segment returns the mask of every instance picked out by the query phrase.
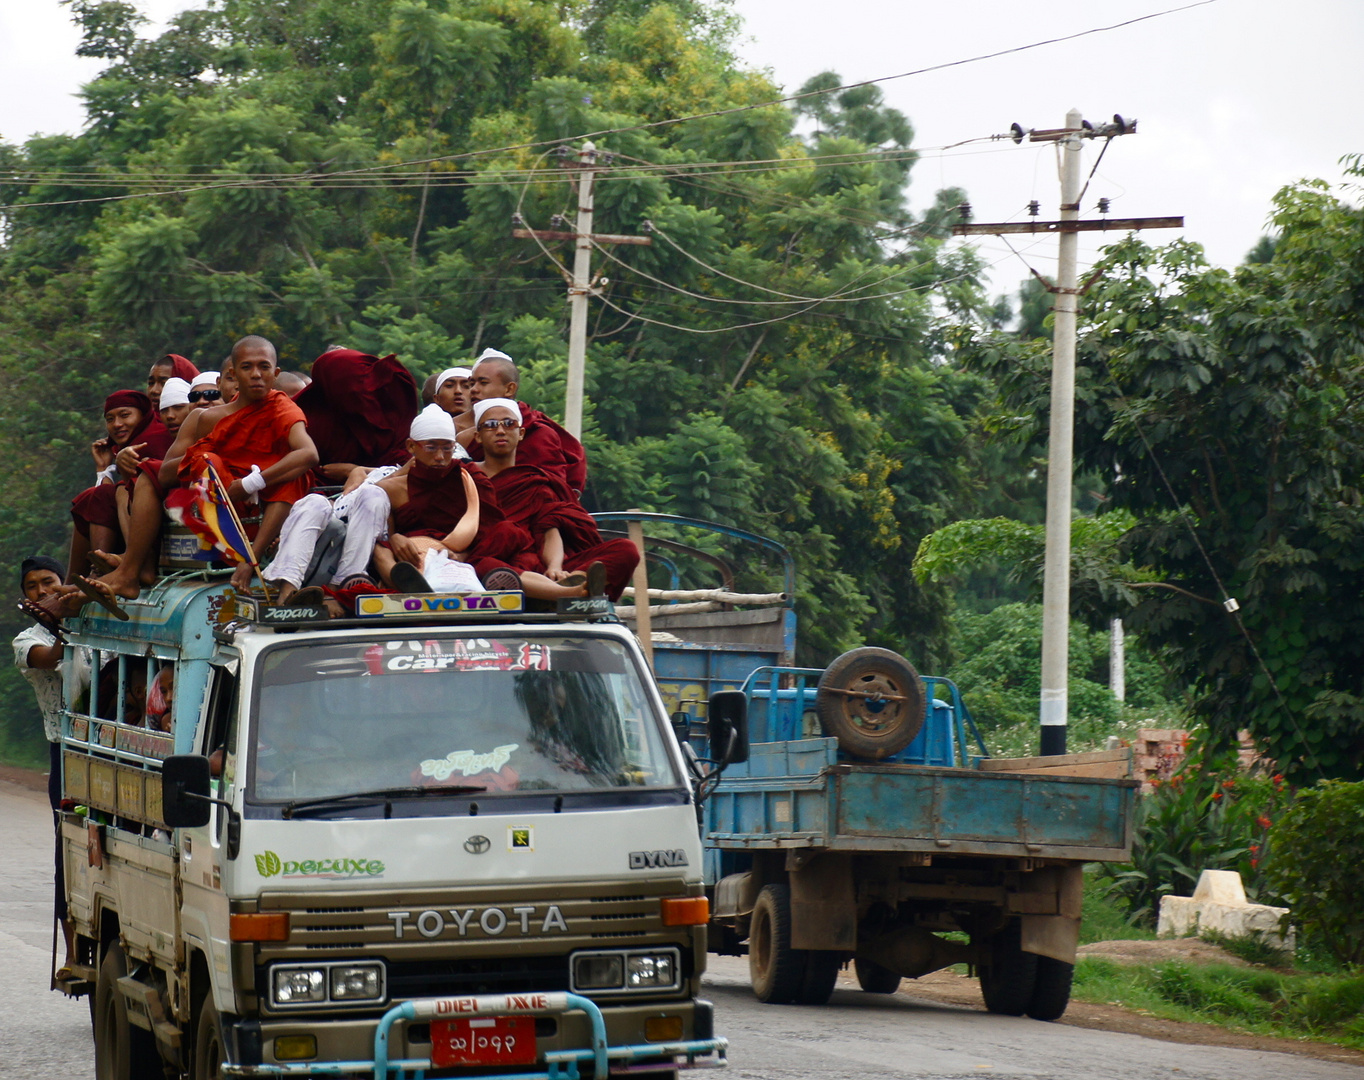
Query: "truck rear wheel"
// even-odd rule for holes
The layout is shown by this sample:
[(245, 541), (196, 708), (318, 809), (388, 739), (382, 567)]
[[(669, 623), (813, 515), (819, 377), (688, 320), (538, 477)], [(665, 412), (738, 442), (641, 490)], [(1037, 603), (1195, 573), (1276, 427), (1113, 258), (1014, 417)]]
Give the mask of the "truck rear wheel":
[(1020, 1016), (1029, 1011), (1036, 984), (1038, 955), (1023, 952), (1021, 945), (1021, 923), (1014, 918), (1006, 927), (990, 939), (990, 963), (981, 967), (980, 982), (984, 1003), (988, 1011), (1001, 1015)]
[(751, 985), (756, 997), (765, 1003), (789, 1004), (801, 999), (805, 979), (806, 953), (794, 950), (790, 947), (790, 890), (786, 884), (771, 884), (763, 887), (758, 896), (751, 916), (748, 952)]
[(900, 975), (881, 965), (874, 962), (859, 958), (854, 961), (855, 973), (860, 987), (864, 992), (880, 994), (892, 994), (897, 991), (902, 980)]
[(1026, 1011), (1029, 1016), (1037, 1020), (1052, 1021), (1060, 1018), (1066, 1010), (1071, 992), (1074, 969), (1074, 965), (1045, 956), (1036, 957), (1036, 978), (1032, 996)]
[(890, 650), (864, 646), (842, 654), (829, 665), (820, 680), (816, 698), (816, 712), (825, 733), (836, 738), (841, 749), (854, 757), (877, 760), (893, 755), (910, 744), (922, 728), (926, 712), (926, 697), (923, 683), (917, 672), (906, 660)]
[(220, 1080), (225, 1059), (224, 1043), (220, 1018), (210, 993), (203, 1001), (196, 1026), (193, 1065), (191, 1080)]
[(117, 987), (117, 981), (128, 974), (127, 960), (121, 946), (116, 942), (109, 946), (99, 969), (94, 998), (94, 1035), (96, 1080), (163, 1080), (163, 1068), (151, 1033), (129, 1023), (124, 997)]
[(846, 954), (837, 951), (811, 950), (805, 952), (805, 973), (796, 1003), (807, 1005), (824, 1005), (829, 1001)]

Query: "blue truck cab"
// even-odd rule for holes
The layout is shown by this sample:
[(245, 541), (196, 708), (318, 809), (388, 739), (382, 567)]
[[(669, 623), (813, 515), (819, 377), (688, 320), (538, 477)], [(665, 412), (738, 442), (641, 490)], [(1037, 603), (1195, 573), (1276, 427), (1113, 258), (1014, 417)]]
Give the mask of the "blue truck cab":
[[(708, 895), (712, 901), (710, 951), (748, 956), (753, 991), (765, 1002), (819, 1004), (828, 1001), (839, 971), (851, 961), (863, 990), (889, 994), (902, 982), (958, 962), (974, 965), (990, 1012), (1055, 1020), (1067, 1007), (1079, 931), (1084, 863), (1129, 860), (1136, 788), (1128, 749), (1006, 760), (991, 757), (971, 716), (963, 690), (944, 677), (920, 676), (906, 660), (884, 649), (852, 649), (823, 670), (795, 666), (794, 566), (786, 550), (768, 538), (704, 521), (632, 512), (598, 515), (603, 527), (634, 520), (660, 538), (645, 549), (673, 577), (673, 590), (654, 590), (665, 603), (620, 612), (651, 645), (656, 677), (677, 731), (709, 773), (700, 810)], [(733, 592), (734, 567), (715, 555), (715, 537), (745, 546), (744, 556), (768, 566), (782, 589), (761, 597)], [(689, 604), (677, 569), (690, 550), (721, 571), (723, 588), (694, 594), (736, 598), (736, 603)], [(741, 719), (742, 738), (713, 746), (706, 721), (719, 705)]]

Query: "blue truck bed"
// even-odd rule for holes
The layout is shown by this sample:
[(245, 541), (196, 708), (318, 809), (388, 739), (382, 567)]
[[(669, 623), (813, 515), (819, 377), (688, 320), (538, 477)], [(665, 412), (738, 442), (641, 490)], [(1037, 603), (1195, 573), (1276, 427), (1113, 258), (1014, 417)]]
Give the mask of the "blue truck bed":
[(706, 807), (706, 846), (726, 851), (816, 848), (834, 851), (931, 852), (943, 855), (997, 856), (1091, 861), (1127, 859), (1131, 841), (1135, 780), (1068, 776), (898, 764), (858, 764), (839, 762), (835, 738), (817, 738), (753, 744), (747, 764), (731, 766)]

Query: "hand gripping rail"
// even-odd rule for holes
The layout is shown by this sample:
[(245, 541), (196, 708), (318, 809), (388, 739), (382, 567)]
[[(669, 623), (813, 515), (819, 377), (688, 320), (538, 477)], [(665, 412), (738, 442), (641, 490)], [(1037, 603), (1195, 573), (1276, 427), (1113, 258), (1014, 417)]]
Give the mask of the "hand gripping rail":
[(608, 1047), (603, 1013), (591, 999), (572, 993), (553, 992), (503, 995), (477, 995), (416, 1000), (396, 1004), (382, 1016), (375, 1032), (373, 1061), (320, 1062), (253, 1066), (226, 1065), (222, 1071), (226, 1076), (293, 1076), (346, 1075), (372, 1072), (376, 1080), (388, 1080), (410, 1073), (418, 1080), (433, 1066), (429, 1059), (402, 1059), (390, 1062), (388, 1052), (389, 1033), (395, 1022), (425, 1021), (473, 1016), (518, 1015), (544, 1015), (580, 1011), (588, 1015), (592, 1032), (592, 1048), (546, 1052), (547, 1072), (490, 1075), (486, 1080), (580, 1080), (579, 1062), (593, 1061), (595, 1080), (607, 1080), (610, 1060), (626, 1063), (640, 1059), (685, 1055), (690, 1066), (698, 1055), (717, 1054), (716, 1066), (725, 1066), (728, 1041), (722, 1038)]

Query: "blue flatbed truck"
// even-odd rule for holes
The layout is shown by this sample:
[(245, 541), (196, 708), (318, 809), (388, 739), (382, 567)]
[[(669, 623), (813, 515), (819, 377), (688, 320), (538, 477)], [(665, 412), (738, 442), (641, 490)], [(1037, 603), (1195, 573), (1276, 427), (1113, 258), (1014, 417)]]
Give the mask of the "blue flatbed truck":
[[(794, 565), (784, 548), (765, 537), (693, 519), (630, 512), (597, 515), (602, 526), (637, 520), (659, 537), (657, 560), (679, 584), (678, 562), (691, 552), (718, 569), (732, 594), (734, 567), (714, 554), (716, 535), (741, 543), (782, 577), (780, 599), (767, 608), (675, 603), (682, 590), (663, 591), (675, 601), (650, 607), (649, 627), (656, 678), (680, 736), (715, 772), (700, 808), (707, 886), (711, 901), (710, 951), (748, 956), (754, 993), (769, 1003), (824, 1004), (841, 968), (851, 961), (863, 991), (892, 994), (902, 981), (960, 962), (978, 971), (985, 1005), (992, 1012), (1055, 1020), (1068, 1004), (1081, 916), (1082, 870), (1086, 862), (1129, 860), (1136, 788), (1127, 749), (1007, 760), (990, 757), (959, 689), (945, 678), (919, 676), (907, 662), (885, 649), (854, 649), (823, 670), (795, 667)], [(742, 720), (732, 746), (711, 746), (705, 721), (719, 707)]]

